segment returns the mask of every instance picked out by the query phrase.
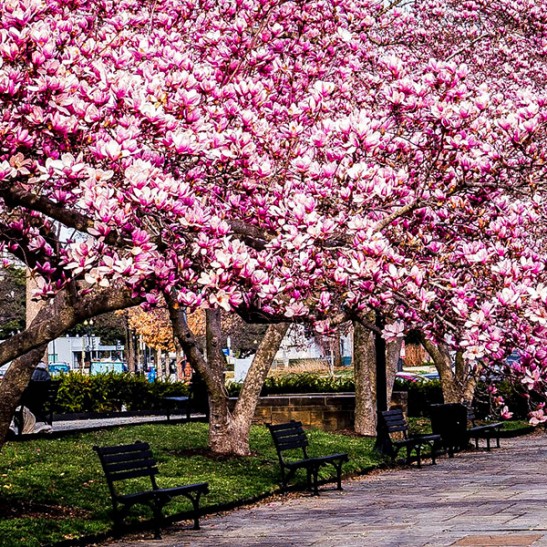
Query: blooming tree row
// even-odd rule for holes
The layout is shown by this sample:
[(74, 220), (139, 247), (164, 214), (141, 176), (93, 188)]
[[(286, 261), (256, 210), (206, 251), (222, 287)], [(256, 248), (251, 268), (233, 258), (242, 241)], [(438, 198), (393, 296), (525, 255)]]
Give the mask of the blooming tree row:
[[(64, 290), (125, 289), (151, 307), (166, 296), (181, 344), (192, 355), (193, 342), (179, 309), (210, 308), (210, 323), (219, 325), (218, 308), (267, 321), (313, 321), (317, 330), (327, 332), (334, 316), (362, 319), (372, 309), (388, 317), (385, 338), (396, 338), (408, 327), (421, 327), (429, 338), (464, 351), (467, 362), (502, 358), (512, 347), (526, 342), (528, 365), (543, 371), (546, 301), (542, 220), (544, 213), (545, 100), (539, 71), (545, 52), (543, 8), (529, 9), (530, 2), (472, 2), (463, 11), (457, 2), (417, 1), (402, 8), (375, 1), (183, 0), (7, 0), (0, 8), (0, 239), (6, 251), (27, 262), (40, 284), (36, 296), (47, 299)], [(218, 388), (218, 406), (226, 403), (218, 375), (211, 375), (202, 356), (192, 357), (212, 390)], [(223, 410), (217, 419), (225, 425), (236, 418)], [(272, 326), (270, 342), (284, 330)]]

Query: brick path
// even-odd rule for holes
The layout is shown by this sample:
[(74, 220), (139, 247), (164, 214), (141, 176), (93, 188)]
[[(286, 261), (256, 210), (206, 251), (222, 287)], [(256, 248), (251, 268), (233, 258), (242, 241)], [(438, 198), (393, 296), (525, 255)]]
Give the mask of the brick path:
[(113, 547), (184, 547), (256, 546), (279, 547), (355, 547), (530, 546), (547, 546), (547, 435), (542, 433), (524, 437), (502, 440), (502, 448), (488, 453), (484, 451), (460, 453), (454, 459), (440, 458), (437, 466), (426, 465), (421, 469), (395, 469), (344, 482), (343, 493), (330, 488), (317, 497), (304, 495), (294, 498), (279, 497), (268, 503), (202, 519), (202, 531), (189, 530), (186, 522), (164, 531), (164, 540), (153, 541), (151, 534), (101, 544)]

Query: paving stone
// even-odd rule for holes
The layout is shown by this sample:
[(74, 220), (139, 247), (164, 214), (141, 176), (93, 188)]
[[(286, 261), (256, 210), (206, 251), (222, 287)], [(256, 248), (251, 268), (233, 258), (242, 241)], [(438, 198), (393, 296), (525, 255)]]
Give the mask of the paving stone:
[(512, 534), (507, 534), (503, 535), (486, 535), (468, 536), (454, 543), (454, 546), (494, 546), (498, 547), (517, 546), (531, 546), (544, 536), (540, 534), (526, 534), (522, 535)]

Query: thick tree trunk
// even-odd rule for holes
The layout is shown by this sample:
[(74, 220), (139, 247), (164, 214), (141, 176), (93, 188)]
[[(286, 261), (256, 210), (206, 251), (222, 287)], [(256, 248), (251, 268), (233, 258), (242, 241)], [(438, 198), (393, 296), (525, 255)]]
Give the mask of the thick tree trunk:
[(397, 365), (400, 357), (403, 341), (402, 336), (393, 341), (388, 342), (386, 345), (386, 365), (387, 397), (388, 405), (392, 398), (392, 396), (397, 369)]
[(249, 439), (250, 429), (262, 387), (272, 363), (287, 330), (288, 324), (274, 324), (269, 326), (259, 346), (241, 389), (240, 395), (232, 412), (229, 408), (229, 398), (226, 391), (224, 375), (226, 368), (226, 364), (221, 345), (222, 339), (220, 310), (206, 310), (206, 347), (207, 361), (200, 351), (195, 337), (187, 325), (184, 314), (170, 296), (166, 295), (169, 306), (170, 315), (176, 335), (192, 367), (199, 372), (206, 384), (209, 396), (209, 447), (213, 452), (221, 454), (246, 455), (250, 454)]
[(353, 349), (355, 393), (355, 416), (354, 429), (356, 433), (363, 435), (372, 436), (376, 436), (376, 367), (375, 344), (373, 332), (366, 328), (358, 322), (354, 322), (354, 332), (353, 336), (354, 340)]
[[(376, 346), (373, 332), (356, 321), (354, 327), (354, 370), (355, 392), (355, 418), (354, 429), (356, 433), (369, 436), (377, 436), (377, 403), (376, 388), (377, 382), (376, 373)], [(397, 366), (403, 339), (401, 338), (386, 344), (386, 398), (388, 405), (391, 400)]]
[(215, 386), (222, 386), (210, 395), (210, 413), (209, 446), (213, 452), (223, 454), (246, 455), (250, 454), (249, 437), (250, 429), (262, 387), (277, 351), (288, 328), (288, 324), (275, 324), (269, 326), (257, 349), (257, 352), (249, 369), (233, 412), (229, 412), (228, 401), (224, 381), (224, 373), (226, 369), (226, 362), (219, 343), (222, 338), (221, 333), (220, 311), (208, 310), (206, 317), (207, 323), (207, 353), (209, 365), (216, 378)]
[(47, 348), (47, 344), (39, 347), (12, 362), (1, 383), (0, 412), (0, 452), (6, 441), (11, 421), (22, 395), (30, 380), (36, 366), (43, 358), (44, 352)]
[(424, 336), (420, 335), (423, 346), (432, 358), (436, 368), (439, 373), (444, 403), (462, 403), (468, 405), (472, 404), (476, 382), (476, 378), (467, 368), (461, 353), (456, 354), (454, 368), (452, 365), (452, 357), (447, 346), (443, 344), (435, 344)]
[(39, 311), (31, 324), (21, 333), (14, 336), (0, 344), (0, 365), (14, 360), (0, 384), (0, 451), (5, 443), (10, 424), (23, 392), (30, 380), (35, 366), (43, 357), (48, 342), (62, 335), (69, 329), (84, 320), (102, 313), (132, 306), (138, 303), (129, 292), (119, 288), (103, 289), (80, 295), (69, 287), (56, 296), (54, 305), (46, 305)]

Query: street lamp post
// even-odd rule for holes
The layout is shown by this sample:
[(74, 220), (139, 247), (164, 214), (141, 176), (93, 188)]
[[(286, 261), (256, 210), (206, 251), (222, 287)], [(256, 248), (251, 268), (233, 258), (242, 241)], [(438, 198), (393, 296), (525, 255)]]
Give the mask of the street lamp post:
[(85, 334), (86, 332), (85, 353), (84, 362), (89, 363), (89, 367), (91, 367), (92, 359), (93, 358), (92, 351), (92, 332), (94, 323), (94, 319), (86, 319), (83, 324), (84, 324)]

